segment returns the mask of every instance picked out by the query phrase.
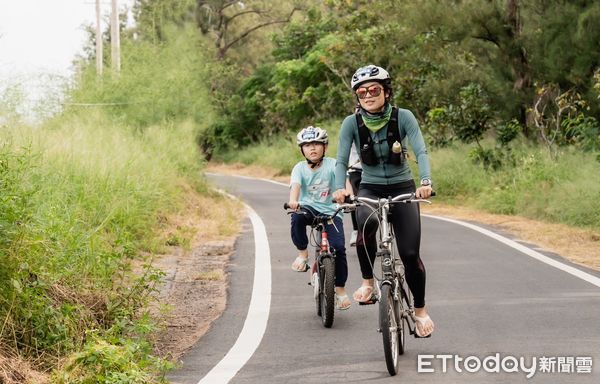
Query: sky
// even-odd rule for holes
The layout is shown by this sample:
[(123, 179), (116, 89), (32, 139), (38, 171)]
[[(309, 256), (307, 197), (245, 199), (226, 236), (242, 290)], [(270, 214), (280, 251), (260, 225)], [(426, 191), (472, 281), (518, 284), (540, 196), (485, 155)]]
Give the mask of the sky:
[[(45, 86), (39, 82), (42, 75), (72, 76), (72, 61), (82, 50), (86, 37), (84, 24), (95, 24), (95, 0), (0, 0), (0, 86), (16, 82), (24, 85), (26, 92), (30, 93), (34, 98), (39, 97), (39, 89)], [(101, 4), (101, 14), (109, 14), (111, 7), (110, 0), (103, 0)], [(132, 4), (133, 0), (119, 0), (119, 7)], [(109, 27), (104, 25), (104, 29)]]
[[(0, 74), (4, 75), (41, 72), (68, 73), (73, 59), (78, 52), (82, 52), (85, 36), (83, 25), (95, 23), (95, 0), (0, 0)], [(101, 5), (103, 13), (110, 11), (110, 3), (105, 0)]]

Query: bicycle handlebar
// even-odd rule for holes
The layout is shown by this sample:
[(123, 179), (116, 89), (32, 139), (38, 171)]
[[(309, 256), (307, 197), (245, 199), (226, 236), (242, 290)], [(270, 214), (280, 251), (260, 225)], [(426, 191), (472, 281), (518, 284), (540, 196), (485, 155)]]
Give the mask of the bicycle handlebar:
[[(341, 210), (348, 209), (352, 210), (356, 208), (358, 202), (363, 202), (373, 204), (378, 204), (382, 201), (387, 201), (389, 203), (399, 202), (408, 203), (414, 202), (418, 203), (423, 202), (428, 203), (432, 203), (428, 200), (424, 199), (415, 199), (415, 193), (409, 193), (405, 194), (398, 195), (390, 199), (390, 198), (373, 199), (365, 197), (351, 196), (346, 196), (345, 202), (342, 204), (337, 204), (338, 207), (332, 215), (328, 215), (332, 218), (336, 216)], [(291, 208), (287, 202), (283, 204), (283, 209), (287, 210)], [(436, 192), (432, 190), (431, 197), (436, 196)], [(297, 208), (301, 208), (300, 203)]]
[[(338, 206), (338, 210), (333, 214), (330, 216), (334, 217), (341, 209), (352, 208), (354, 207), (354, 201), (352, 196), (346, 196), (344, 204), (337, 204)], [(287, 202), (283, 204), (283, 209), (288, 210), (286, 209), (291, 209), (288, 203)], [(299, 203), (298, 208), (301, 208), (301, 205)]]
[[(338, 208), (330, 215), (325, 214), (321, 214), (318, 216), (327, 216), (331, 218), (335, 217), (339, 212), (347, 208), (351, 208), (355, 207), (355, 203), (345, 203), (343, 204), (337, 204)], [(284, 203), (283, 208), (286, 210), (291, 209), (288, 203)], [(303, 206), (299, 204), (298, 209), (302, 208)]]
[[(422, 202), (430, 204), (431, 202), (426, 199), (417, 199), (414, 193), (407, 193), (405, 194), (398, 195), (392, 198), (392, 197), (385, 198), (375, 199), (364, 197), (354, 196), (353, 200), (360, 203), (360, 202), (372, 204), (389, 203), (395, 203), (399, 202), (404, 203), (420, 203)], [(436, 196), (436, 192), (432, 191), (431, 197)]]

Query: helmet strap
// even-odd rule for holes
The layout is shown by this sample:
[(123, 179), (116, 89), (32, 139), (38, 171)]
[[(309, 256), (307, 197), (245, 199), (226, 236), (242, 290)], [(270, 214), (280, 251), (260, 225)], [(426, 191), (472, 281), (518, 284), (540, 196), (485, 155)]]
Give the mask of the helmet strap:
[(315, 169), (313, 168), (320, 166), (324, 157), (322, 157), (316, 162), (314, 162), (306, 158), (307, 163), (310, 165), (311, 169)]
[(304, 154), (302, 147), (300, 147), (301, 152), (311, 169), (313, 169), (316, 167), (320, 166), (325, 156), (325, 150), (323, 154), (323, 155), (318, 161), (314, 162), (307, 158)]

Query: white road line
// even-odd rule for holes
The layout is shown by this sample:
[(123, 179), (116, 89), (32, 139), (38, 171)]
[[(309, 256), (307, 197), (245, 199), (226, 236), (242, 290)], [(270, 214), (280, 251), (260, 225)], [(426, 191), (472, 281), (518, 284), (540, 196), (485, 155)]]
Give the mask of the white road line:
[(497, 234), (481, 227), (462, 221), (436, 216), (425, 214), (421, 214), (423, 216), (452, 223), (466, 227), (483, 234), (517, 250), (535, 259), (572, 275), (590, 283), (600, 288), (600, 278), (558, 261), (542, 254), (517, 242)]
[(255, 245), (255, 264), (253, 290), (247, 316), (241, 332), (234, 345), (218, 364), (211, 369), (197, 384), (227, 384), (247, 362), (259, 346), (265, 332), (270, 311), (271, 293), (271, 269), (269, 245), (265, 226), (263, 222), (255, 211), (250, 207), (246, 205), (253, 228)]

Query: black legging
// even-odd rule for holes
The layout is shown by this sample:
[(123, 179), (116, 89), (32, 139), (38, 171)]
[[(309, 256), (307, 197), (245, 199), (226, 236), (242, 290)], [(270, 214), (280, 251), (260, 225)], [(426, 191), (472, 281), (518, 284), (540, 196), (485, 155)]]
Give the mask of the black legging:
[[(425, 307), (425, 291), (426, 271), (419, 254), (421, 230), (419, 204), (393, 204), (391, 208), (391, 219), (400, 257), (404, 265), (407, 282), (413, 294), (415, 307), (420, 308)], [(376, 234), (378, 226), (376, 215), (372, 215), (365, 227), (365, 223), (373, 211), (365, 205), (357, 207), (357, 219), (359, 227), (359, 233), (356, 246), (363, 279), (373, 279), (373, 271), (372, 266), (374, 262), (377, 249)], [(378, 198), (393, 197), (400, 194), (415, 192), (415, 183), (412, 180), (390, 185), (360, 184), (358, 197)]]

